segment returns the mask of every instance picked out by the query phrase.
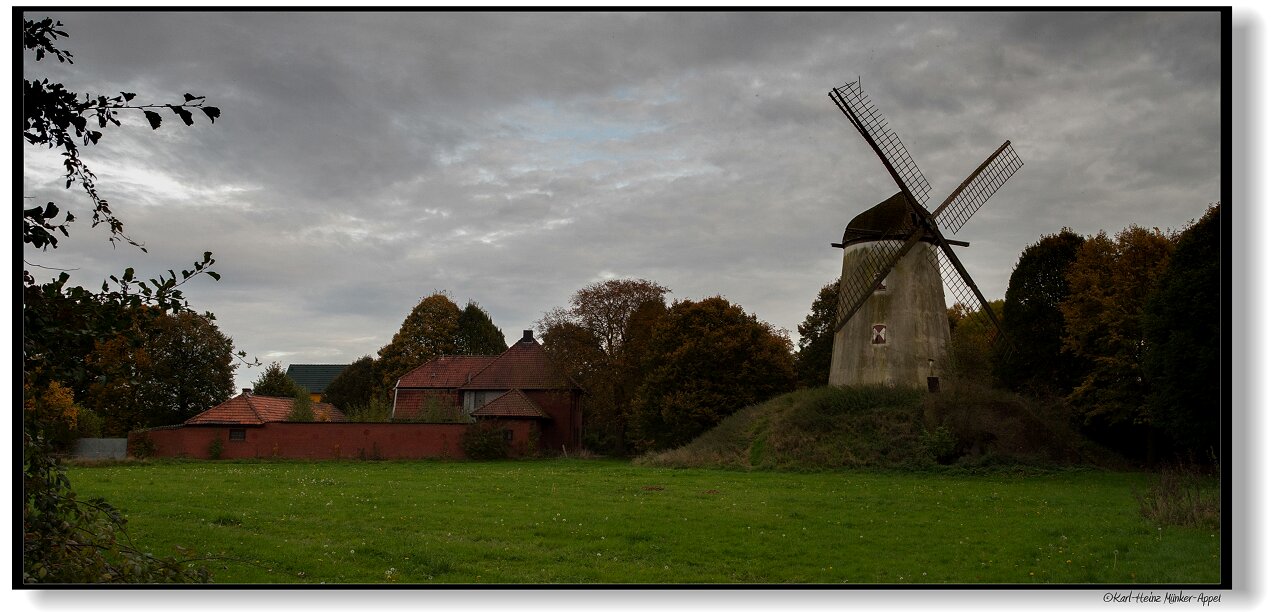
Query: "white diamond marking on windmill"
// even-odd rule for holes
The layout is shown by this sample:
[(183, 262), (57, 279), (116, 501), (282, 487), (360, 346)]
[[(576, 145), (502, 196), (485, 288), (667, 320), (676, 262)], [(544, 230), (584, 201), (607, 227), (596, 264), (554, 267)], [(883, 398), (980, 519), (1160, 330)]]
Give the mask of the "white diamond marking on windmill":
[[(858, 80), (833, 89), (828, 95), (865, 139), (899, 187), (901, 191), (850, 220), (841, 242), (831, 244), (844, 252), (829, 384), (834, 385), (881, 384), (925, 388), (933, 374), (932, 363), (944, 358), (950, 336), (943, 282), (957, 300), (970, 311), (983, 311), (992, 330), (998, 334), (1000, 322), (951, 247), (969, 244), (947, 238), (938, 225), (956, 233), (1023, 164), (1008, 140), (975, 169), (932, 213), (922, 206), (928, 201), (930, 185), (901, 141), (869, 99)], [(895, 342), (887, 342), (887, 329), (894, 328)], [(867, 343), (867, 329), (873, 331)]]

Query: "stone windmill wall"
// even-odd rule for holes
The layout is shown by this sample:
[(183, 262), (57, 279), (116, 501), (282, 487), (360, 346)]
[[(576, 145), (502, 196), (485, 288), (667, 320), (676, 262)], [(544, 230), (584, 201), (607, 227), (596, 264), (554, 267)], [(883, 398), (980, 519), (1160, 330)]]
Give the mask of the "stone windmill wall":
[[(929, 376), (936, 376), (942, 367), (949, 338), (949, 327), (942, 281), (939, 271), (937, 247), (921, 240), (897, 263), (881, 285), (835, 335), (829, 381), (830, 385), (888, 385), (926, 389)], [(903, 216), (909, 214), (902, 196), (895, 196), (859, 215), (849, 223), (842, 246), (843, 256), (841, 283), (858, 283), (875, 264), (871, 254), (888, 246), (896, 250), (901, 244), (899, 228), (906, 227)]]

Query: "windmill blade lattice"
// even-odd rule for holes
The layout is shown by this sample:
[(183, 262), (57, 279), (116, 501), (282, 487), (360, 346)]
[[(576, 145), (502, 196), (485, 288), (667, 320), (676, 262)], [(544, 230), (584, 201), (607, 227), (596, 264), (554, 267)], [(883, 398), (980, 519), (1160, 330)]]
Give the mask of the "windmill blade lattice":
[[(870, 297), (899, 260), (916, 245), (923, 234), (923, 228), (918, 228), (910, 238), (904, 242), (888, 241), (876, 241), (867, 243), (865, 256), (860, 266), (842, 275), (839, 285), (835, 331), (841, 329), (864, 302)], [(898, 229), (903, 230), (908, 229), (905, 223)]]
[(1012, 147), (1010, 141), (1006, 142), (962, 183), (933, 213), (935, 220), (945, 226), (953, 233), (957, 232), (998, 189), (1024, 164)]
[(833, 89), (830, 96), (877, 153), (899, 186), (922, 205), (928, 200), (930, 185), (897, 135), (888, 125), (882, 114), (870, 101), (858, 80)]

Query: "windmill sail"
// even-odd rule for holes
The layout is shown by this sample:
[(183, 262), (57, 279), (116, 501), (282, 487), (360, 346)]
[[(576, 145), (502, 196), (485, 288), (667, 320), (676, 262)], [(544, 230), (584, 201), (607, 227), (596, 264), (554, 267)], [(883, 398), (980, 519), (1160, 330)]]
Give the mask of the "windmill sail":
[(897, 135), (888, 125), (880, 111), (872, 104), (858, 80), (830, 91), (829, 96), (870, 145), (901, 189), (922, 206), (928, 199), (930, 185)]
[(954, 233), (958, 231), (978, 210), (1023, 164), (1008, 140), (1002, 145), (963, 181), (957, 188), (933, 213), (933, 218)]

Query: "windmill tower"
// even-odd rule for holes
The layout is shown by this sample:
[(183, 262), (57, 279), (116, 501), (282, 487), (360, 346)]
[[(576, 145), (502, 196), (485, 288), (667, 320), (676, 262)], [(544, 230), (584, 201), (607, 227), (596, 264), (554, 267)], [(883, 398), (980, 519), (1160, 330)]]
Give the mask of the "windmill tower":
[(1007, 140), (931, 212), (924, 208), (931, 187), (902, 143), (870, 101), (858, 81), (834, 89), (828, 94), (875, 152), (901, 191), (851, 219), (840, 243), (831, 244), (844, 252), (829, 385), (883, 384), (924, 388), (941, 367), (950, 337), (944, 282), (956, 299), (971, 311), (982, 310), (994, 331), (1000, 326), (994, 313), (951, 247), (969, 244), (947, 238), (941, 231), (940, 223), (954, 233), (959, 230), (1007, 179), (1023, 165)]

